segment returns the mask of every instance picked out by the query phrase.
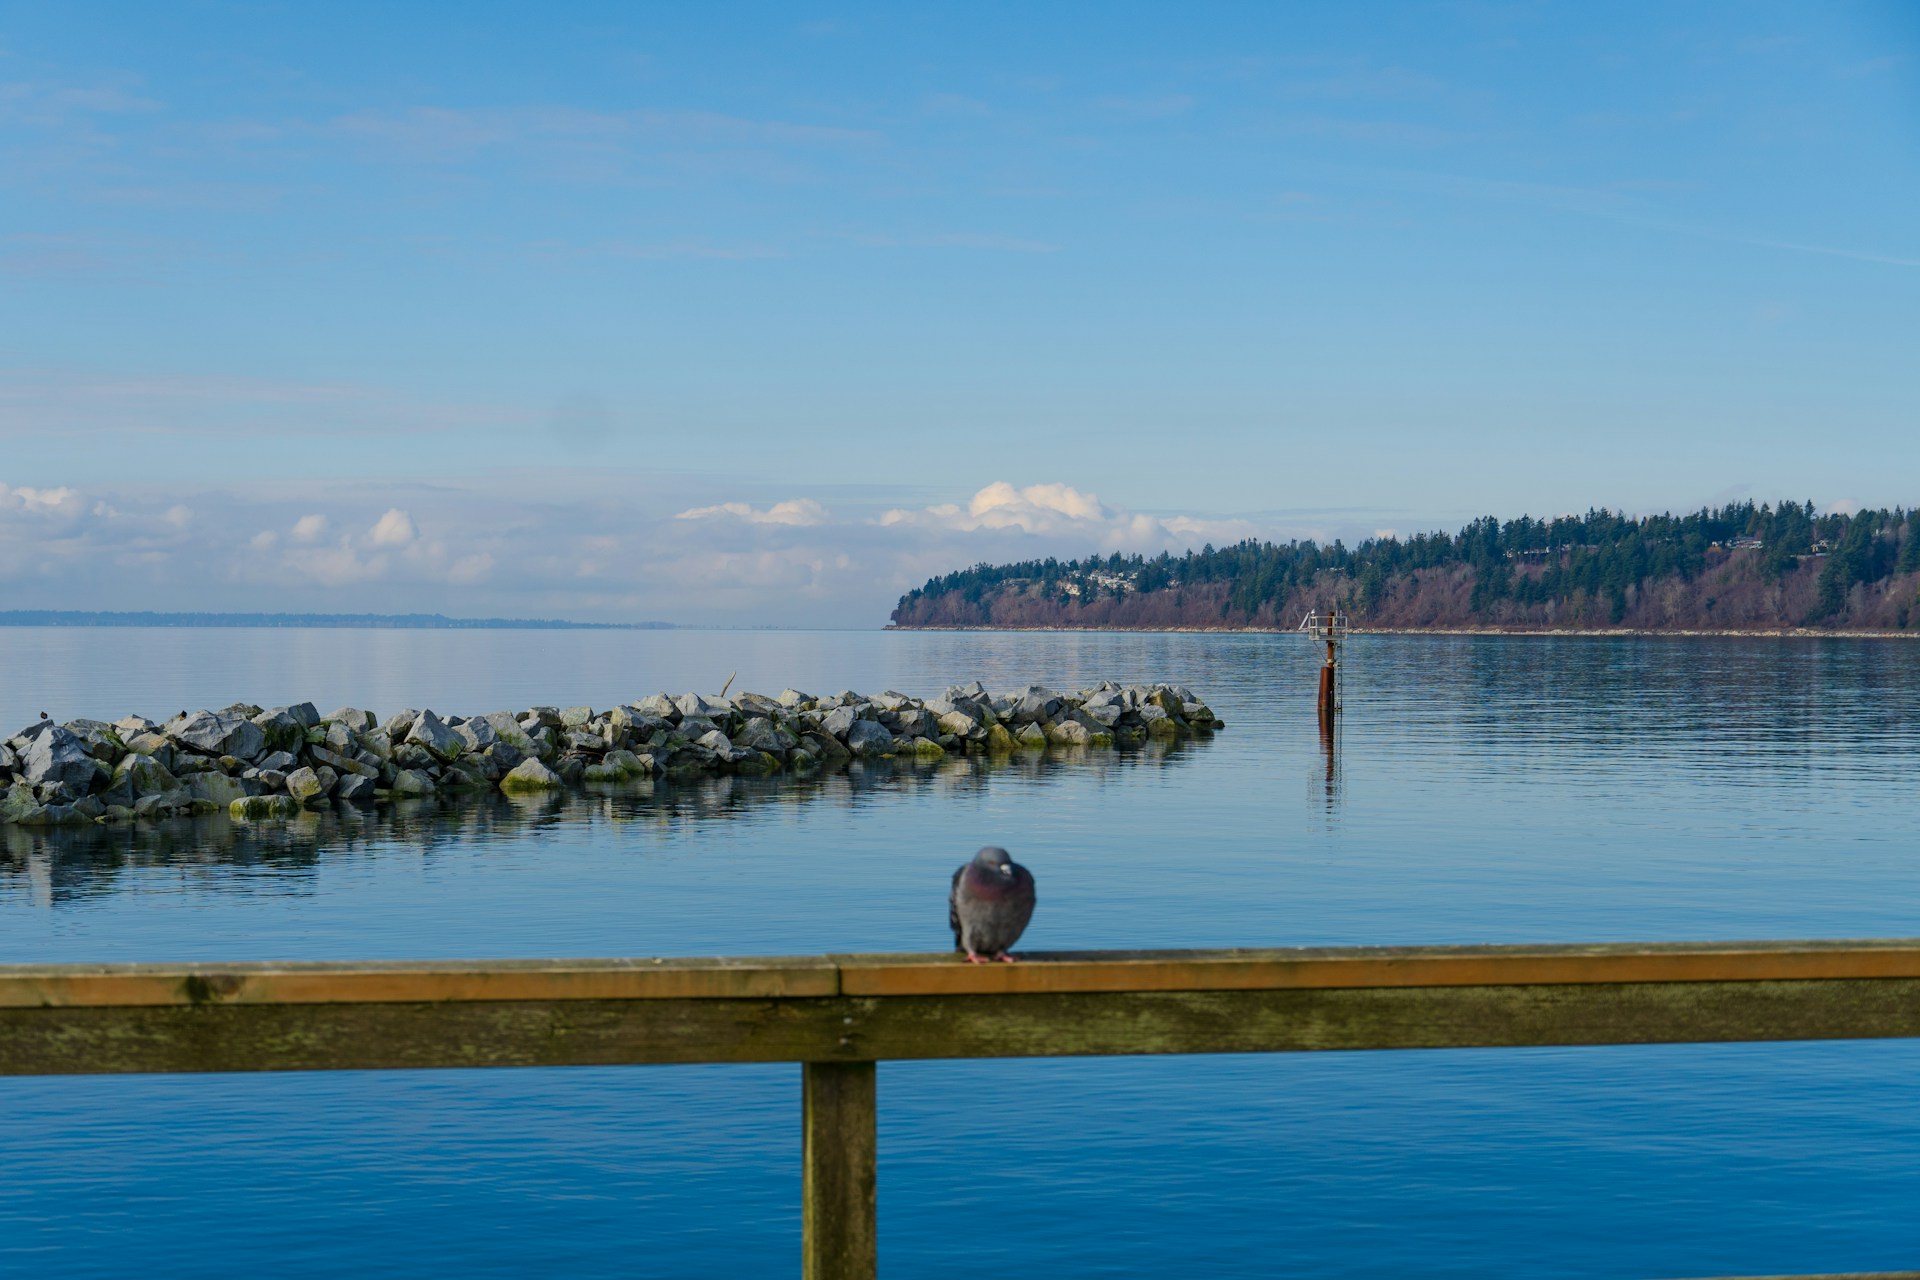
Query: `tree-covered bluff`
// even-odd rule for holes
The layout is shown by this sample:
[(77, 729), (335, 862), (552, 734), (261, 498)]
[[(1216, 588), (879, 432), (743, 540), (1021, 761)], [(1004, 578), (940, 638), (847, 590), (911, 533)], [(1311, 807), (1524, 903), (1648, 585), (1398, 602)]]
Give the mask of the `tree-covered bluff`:
[(1547, 520), (1481, 518), (1457, 532), (1367, 539), (1357, 545), (1250, 541), (1188, 553), (1037, 560), (998, 566), (982, 564), (930, 580), (901, 598), (891, 617), (897, 627), (1290, 628), (1310, 609), (1338, 606), (1360, 626), (1417, 629), (1477, 628), (1762, 631), (1801, 627), (1841, 631), (1920, 631), (1920, 513), (1897, 509), (1819, 515), (1811, 503), (1778, 506), (1743, 503), (1688, 514), (1629, 517), (1602, 510)]

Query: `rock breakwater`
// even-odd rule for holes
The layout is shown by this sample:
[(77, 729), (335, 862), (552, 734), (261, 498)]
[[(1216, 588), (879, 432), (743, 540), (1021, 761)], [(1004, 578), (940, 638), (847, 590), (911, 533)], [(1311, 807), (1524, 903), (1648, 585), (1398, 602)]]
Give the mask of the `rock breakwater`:
[(181, 714), (161, 724), (135, 715), (116, 721), (37, 722), (0, 744), (0, 822), (39, 826), (115, 823), (225, 810), (240, 820), (274, 819), (336, 804), (363, 806), (489, 788), (513, 794), (623, 785), (658, 777), (804, 773), (887, 756), (939, 761), (955, 754), (1005, 755), (1063, 748), (1125, 748), (1213, 732), (1225, 724), (1185, 686), (1114, 684), (1062, 694), (1038, 685), (994, 695), (976, 681), (923, 701), (897, 693), (812, 695), (789, 689), (774, 697), (745, 692), (732, 698), (657, 694), (609, 709), (540, 707), (464, 717), (410, 709), (382, 718), (348, 706), (322, 716), (311, 703), (269, 708), (245, 704)]

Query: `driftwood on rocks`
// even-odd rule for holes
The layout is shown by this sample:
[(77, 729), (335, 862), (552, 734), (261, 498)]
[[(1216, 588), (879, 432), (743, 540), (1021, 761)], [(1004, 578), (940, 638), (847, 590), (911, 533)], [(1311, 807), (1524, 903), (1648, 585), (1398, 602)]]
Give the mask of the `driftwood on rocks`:
[(924, 701), (892, 691), (867, 696), (850, 690), (821, 697), (786, 688), (778, 697), (654, 694), (604, 711), (586, 706), (443, 717), (431, 709), (406, 709), (382, 721), (370, 711), (345, 706), (323, 717), (311, 703), (267, 709), (247, 704), (181, 714), (161, 725), (134, 715), (116, 721), (36, 722), (0, 745), (0, 821), (38, 827), (109, 823), (222, 810), (243, 821), (282, 819), (322, 805), (367, 805), (483, 788), (534, 794), (578, 787), (615, 787), (657, 777), (804, 772), (886, 757), (936, 761), (951, 755), (997, 755), (1062, 748), (1117, 749), (1212, 732), (1225, 725), (1184, 685), (1101, 685), (1065, 694), (1037, 685), (995, 695), (975, 681)]

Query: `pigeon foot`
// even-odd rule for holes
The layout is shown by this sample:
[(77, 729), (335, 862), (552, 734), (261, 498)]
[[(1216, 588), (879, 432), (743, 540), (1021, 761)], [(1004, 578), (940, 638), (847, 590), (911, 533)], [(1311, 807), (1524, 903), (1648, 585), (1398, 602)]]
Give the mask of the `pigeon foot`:
[(1006, 963), (1016, 963), (1018, 958), (1009, 952), (1003, 951), (993, 957), (998, 961)]
[(967, 962), (971, 964), (979, 964), (988, 963), (987, 958), (982, 956), (977, 953), (972, 951), (967, 951)]

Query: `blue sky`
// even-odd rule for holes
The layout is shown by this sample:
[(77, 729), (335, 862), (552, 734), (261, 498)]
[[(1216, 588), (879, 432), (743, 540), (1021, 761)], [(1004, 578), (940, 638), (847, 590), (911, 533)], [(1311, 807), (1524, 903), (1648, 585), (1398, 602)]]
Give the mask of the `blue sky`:
[(0, 598), (10, 607), (382, 610), (876, 626), (902, 588), (977, 559), (1455, 526), (1475, 515), (1684, 508), (1734, 497), (1920, 503), (1920, 9), (1910, 4), (844, 6), (0, 4)]

